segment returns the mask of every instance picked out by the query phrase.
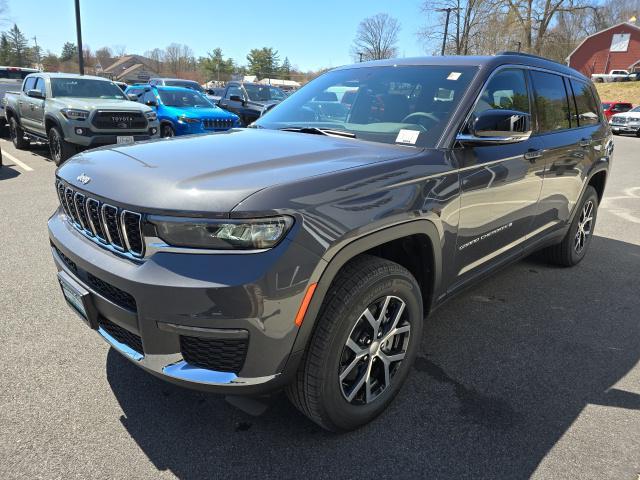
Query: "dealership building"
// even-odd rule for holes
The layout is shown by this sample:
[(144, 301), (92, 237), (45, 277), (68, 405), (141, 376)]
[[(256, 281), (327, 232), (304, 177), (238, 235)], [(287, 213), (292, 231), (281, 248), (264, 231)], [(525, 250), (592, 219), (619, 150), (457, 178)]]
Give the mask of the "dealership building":
[(621, 69), (631, 71), (640, 70), (640, 28), (634, 24), (625, 22), (600, 31), (585, 38), (567, 58), (568, 65), (587, 76), (594, 74), (603, 74), (615, 69)]

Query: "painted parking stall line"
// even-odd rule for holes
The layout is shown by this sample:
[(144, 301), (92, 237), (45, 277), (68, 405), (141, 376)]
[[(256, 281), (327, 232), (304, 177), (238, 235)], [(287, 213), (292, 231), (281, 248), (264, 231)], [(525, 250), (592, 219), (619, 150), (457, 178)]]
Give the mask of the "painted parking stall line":
[(14, 156), (10, 154), (5, 151), (2, 152), (3, 157), (8, 159), (10, 160), (16, 165), (24, 170), (28, 172), (35, 170)]

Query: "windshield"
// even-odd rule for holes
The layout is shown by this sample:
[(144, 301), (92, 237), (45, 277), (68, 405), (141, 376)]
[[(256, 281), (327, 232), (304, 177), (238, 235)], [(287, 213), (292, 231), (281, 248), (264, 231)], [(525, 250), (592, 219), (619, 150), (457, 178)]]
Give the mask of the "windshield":
[(125, 100), (126, 98), (120, 88), (112, 82), (99, 80), (74, 78), (52, 78), (51, 83), (52, 97), (59, 97), (93, 98), (108, 99), (118, 99)]
[(196, 82), (194, 81), (169, 80), (168, 80), (164, 81), (165, 86), (172, 86), (188, 88), (195, 90), (199, 92), (204, 92), (203, 88)]
[(640, 106), (639, 106), (637, 107), (636, 107), (630, 110), (630, 112), (636, 112), (640, 113)]
[(278, 106), (254, 123), (258, 127), (275, 129), (290, 128), (319, 128), (345, 131), (365, 140), (387, 143), (399, 143), (424, 147), (433, 147), (441, 135), (452, 113), (459, 102), (476, 72), (476, 67), (460, 66), (382, 66), (336, 70), (324, 74), (290, 96)]
[(211, 108), (214, 106), (210, 101), (200, 94), (191, 90), (169, 90), (159, 89), (158, 91), (161, 101), (165, 106), (186, 108), (190, 107)]
[(285, 99), (286, 95), (278, 88), (265, 85), (264, 86), (260, 85), (245, 84), (244, 86), (250, 100), (255, 101), (266, 101), (271, 100), (280, 101)]

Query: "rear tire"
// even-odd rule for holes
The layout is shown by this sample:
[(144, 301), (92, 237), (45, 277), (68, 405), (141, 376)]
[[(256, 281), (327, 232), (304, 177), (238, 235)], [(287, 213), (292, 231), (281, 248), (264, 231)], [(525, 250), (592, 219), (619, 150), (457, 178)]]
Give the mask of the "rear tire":
[(58, 128), (54, 126), (50, 128), (47, 134), (51, 158), (58, 167), (77, 152), (76, 147), (65, 140)]
[(585, 256), (593, 235), (597, 217), (598, 201), (598, 196), (596, 190), (591, 186), (587, 186), (580, 202), (573, 221), (563, 240), (559, 243), (543, 250), (543, 253), (549, 262), (560, 266), (569, 267), (578, 264)]
[(373, 420), (390, 404), (407, 377), (421, 341), (423, 314), (421, 291), (415, 279), (407, 269), (396, 263), (370, 255), (361, 255), (345, 265), (333, 282), (324, 301), (309, 345), (293, 383), (287, 387), (286, 392), (291, 402), (305, 415), (323, 428), (333, 431), (353, 430)]
[(25, 138), (24, 130), (20, 126), (17, 121), (15, 117), (12, 116), (9, 121), (10, 136), (13, 144), (16, 149), (26, 149), (30, 146), (30, 142)]

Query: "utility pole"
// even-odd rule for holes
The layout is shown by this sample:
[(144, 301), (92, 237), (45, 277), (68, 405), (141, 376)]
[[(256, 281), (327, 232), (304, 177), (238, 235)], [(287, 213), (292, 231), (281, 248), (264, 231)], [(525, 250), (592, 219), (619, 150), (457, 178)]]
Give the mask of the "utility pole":
[(363, 59), (363, 52), (357, 52), (359, 56), (359, 62), (362, 63)]
[(448, 7), (446, 8), (436, 9), (437, 12), (446, 12), (445, 28), (444, 33), (442, 47), (441, 51), (441, 55), (444, 56), (445, 52), (446, 43), (448, 32), (448, 26), (451, 12), (454, 11), (458, 11), (461, 9), (452, 7)]
[(519, 54), (521, 51), (521, 46), (522, 42), (520, 41), (517, 42), (518, 46), (517, 51)]
[(36, 68), (39, 69), (40, 69), (40, 63), (41, 61), (39, 48), (37, 43), (37, 39), (35, 35), (33, 38), (35, 46), (36, 56)]
[(75, 11), (76, 19), (77, 39), (78, 57), (79, 65), (79, 71), (80, 75), (84, 75), (84, 63), (82, 41), (81, 25), (80, 12), (80, 7), (79, 0), (75, 0)]

